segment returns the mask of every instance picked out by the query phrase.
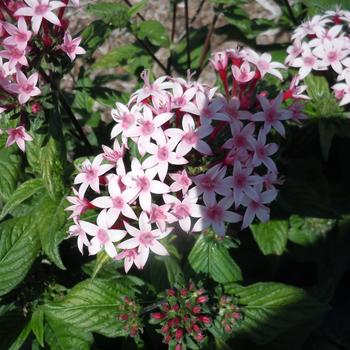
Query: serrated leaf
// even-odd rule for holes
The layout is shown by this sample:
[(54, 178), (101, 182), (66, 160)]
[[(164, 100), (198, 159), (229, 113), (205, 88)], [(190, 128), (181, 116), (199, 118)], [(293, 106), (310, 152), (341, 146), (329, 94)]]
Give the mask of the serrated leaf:
[(126, 27), (130, 18), (129, 12), (129, 8), (124, 4), (116, 3), (100, 2), (93, 4), (88, 4), (87, 11), (101, 19), (104, 22), (116, 28), (121, 28)]
[(8, 220), (0, 224), (0, 296), (5, 294), (12, 290), (15, 286), (23, 280), (29, 270), (39, 251), (40, 245), (37, 229), (32, 223), (32, 218), (28, 216), (26, 217), (21, 217)]
[(155, 20), (148, 20), (150, 21), (145, 21), (141, 22), (141, 23), (137, 29), (137, 36), (141, 39), (143, 40), (147, 38), (153, 45), (163, 47), (167, 47), (170, 45), (170, 41), (168, 33), (166, 28), (159, 22)]
[(225, 288), (227, 293), (239, 298), (239, 305), (243, 305), (243, 320), (234, 330), (236, 335), (241, 336), (248, 337), (258, 344), (264, 344), (268, 343), (288, 329), (309, 320), (315, 320), (315, 318), (321, 318), (328, 309), (328, 306), (319, 302), (310, 296), (302, 289), (280, 283), (267, 282), (265, 283), (258, 283), (245, 287), (234, 285), (227, 285)]
[(188, 257), (188, 260), (193, 269), (197, 272), (202, 272), (211, 276), (216, 282), (225, 283), (242, 280), (242, 275), (239, 267), (230, 255), (228, 250), (223, 241), (213, 236), (202, 234), (197, 240)]
[(0, 219), (6, 216), (13, 209), (24, 201), (29, 198), (33, 195), (38, 191), (42, 189), (43, 189), (43, 183), (42, 179), (34, 178), (36, 179), (32, 179), (28, 180), (20, 185), (12, 194), (2, 209), (0, 216)]
[(273, 254), (278, 255), (282, 255), (285, 250), (288, 238), (288, 221), (282, 220), (271, 220), (266, 223), (260, 223), (252, 225), (250, 227), (253, 234), (254, 238), (263, 254), (266, 255)]
[(49, 196), (44, 196), (38, 206), (37, 213), (34, 218), (34, 219), (39, 230), (39, 235), (43, 251), (56, 266), (62, 269), (65, 269), (59, 253), (58, 246), (67, 235), (67, 231), (63, 228), (66, 222), (67, 215), (65, 211), (66, 203), (65, 196), (58, 200), (52, 200)]
[(37, 340), (42, 347), (44, 347), (44, 313), (42, 309), (38, 308), (39, 309), (36, 309), (32, 315), (31, 322), (30, 320), (31, 329), (33, 332)]
[(1, 168), (0, 175), (0, 199), (7, 201), (11, 195), (14, 191), (16, 186), (20, 168), (20, 158), (17, 156), (11, 153), (9, 149), (0, 150), (0, 170)]
[(50, 315), (47, 319), (45, 330), (45, 339), (46, 343), (50, 346), (50, 350), (90, 350), (91, 346), (93, 342), (93, 337), (91, 333), (79, 328), (72, 326), (71, 324), (65, 323), (55, 318), (54, 316)]
[(61, 302), (53, 303), (45, 306), (45, 313), (49, 315), (54, 315), (56, 319), (88, 332), (96, 332), (109, 337), (116, 337), (126, 335), (121, 323), (116, 318), (116, 313), (120, 304), (123, 300), (124, 296), (133, 294), (133, 289), (120, 282), (122, 280), (114, 281), (96, 278), (86, 280), (76, 285)]

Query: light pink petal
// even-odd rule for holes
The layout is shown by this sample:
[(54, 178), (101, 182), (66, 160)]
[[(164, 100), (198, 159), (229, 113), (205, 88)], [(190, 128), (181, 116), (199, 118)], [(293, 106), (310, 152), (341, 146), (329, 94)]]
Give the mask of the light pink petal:
[(165, 247), (160, 243), (156, 240), (154, 240), (150, 246), (150, 249), (155, 253), (159, 255), (164, 256), (169, 255), (169, 254)]

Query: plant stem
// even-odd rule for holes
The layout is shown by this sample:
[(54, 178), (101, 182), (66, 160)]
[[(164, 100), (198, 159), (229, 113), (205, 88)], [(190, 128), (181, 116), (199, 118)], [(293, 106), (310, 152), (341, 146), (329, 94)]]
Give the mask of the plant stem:
[(287, 9), (289, 16), (293, 23), (293, 24), (297, 25), (299, 24), (298, 21), (295, 16), (292, 8), (290, 5), (288, 0), (283, 0), (284, 3)]
[(202, 72), (205, 65), (205, 59), (210, 47), (210, 41), (213, 34), (218, 17), (218, 16), (217, 12), (214, 16), (208, 32), (206, 37), (204, 46), (200, 57), (198, 73), (197, 74), (197, 78), (199, 77)]
[(167, 64), (167, 72), (168, 76), (171, 72), (172, 64), (172, 49), (171, 47), (174, 41), (176, 29), (176, 25), (177, 9), (177, 1), (175, 0), (173, 0), (173, 10), (172, 15), (173, 13), (172, 20), (171, 41), (170, 48), (170, 52)]
[(152, 58), (161, 68), (164, 72), (165, 73), (167, 73), (167, 69), (163, 64), (163, 63), (159, 61), (159, 60), (155, 55), (147, 44), (147, 43), (137, 37), (137, 36), (131, 29), (130, 31), (134, 36), (137, 41), (147, 52)]
[(186, 36), (186, 43), (187, 61), (187, 69), (191, 69), (191, 50), (190, 46), (189, 27), (189, 15), (188, 4), (188, 0), (184, 0), (185, 6), (185, 18)]
[[(131, 2), (128, 0), (122, 0), (130, 7), (131, 7), (133, 6)], [(145, 21), (145, 19), (138, 11), (137, 16), (143, 21)]]
[(54, 81), (51, 80), (51, 79), (42, 68), (39, 68), (40, 73), (45, 80), (50, 84), (52, 89), (57, 92), (58, 98), (63, 108), (67, 114), (71, 121), (75, 127), (79, 135), (87, 148), (92, 155), (93, 153), (93, 149), (84, 132), (79, 122), (76, 118), (74, 114), (62, 93), (56, 85)]

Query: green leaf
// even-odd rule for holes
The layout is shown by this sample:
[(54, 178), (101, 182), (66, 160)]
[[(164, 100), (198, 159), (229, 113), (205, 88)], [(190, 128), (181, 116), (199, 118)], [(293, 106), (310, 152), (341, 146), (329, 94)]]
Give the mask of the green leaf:
[(348, 0), (337, 0), (336, 2), (332, 0), (303, 0), (303, 2), (306, 6), (311, 7), (316, 7), (320, 9), (325, 10), (335, 9), (339, 7), (340, 8), (344, 10), (350, 10), (350, 4)]
[(131, 7), (128, 11), (129, 16), (132, 17), (138, 13), (148, 4), (148, 0), (141, 0)]
[(28, 216), (26, 217), (21, 217), (8, 220), (0, 224), (0, 296), (5, 294), (12, 290), (17, 284), (21, 282), (28, 272), (40, 249), (40, 244), (37, 229), (32, 223), (32, 218)]
[(90, 350), (93, 342), (93, 337), (91, 333), (84, 330), (80, 328), (75, 327), (68, 323), (62, 322), (51, 315), (46, 317), (45, 338), (46, 343), (50, 346), (50, 350)]
[(44, 184), (51, 198), (61, 198), (65, 188), (63, 182), (64, 176), (65, 161), (63, 153), (62, 155), (61, 143), (52, 137), (51, 136), (46, 145), (40, 149), (40, 157), (41, 171)]
[(98, 253), (95, 261), (95, 265), (91, 276), (93, 280), (96, 277), (99, 272), (103, 267), (105, 265), (111, 260), (110, 256), (104, 251)]
[(268, 282), (264, 283), (259, 283), (244, 287), (236, 285), (229, 285), (225, 288), (227, 293), (239, 298), (239, 305), (243, 305), (243, 320), (234, 330), (236, 335), (247, 337), (258, 344), (264, 344), (268, 343), (285, 331), (308, 320), (313, 321), (317, 318), (320, 319), (328, 309), (328, 306), (317, 301), (307, 294), (303, 289), (279, 283)]
[(11, 195), (14, 191), (16, 186), (20, 168), (20, 159), (18, 156), (11, 154), (9, 149), (0, 150), (0, 170), (1, 168), (0, 175), (0, 199), (7, 201)]
[(169, 47), (170, 43), (170, 41), (168, 33), (166, 29), (160, 22), (154, 20), (150, 20), (148, 21), (143, 21), (137, 29), (137, 33), (136, 33), (139, 38), (143, 40), (147, 38), (153, 45), (163, 47)]
[(110, 34), (112, 30), (108, 25), (101, 20), (98, 20), (91, 23), (81, 32), (82, 42), (81, 46), (82, 46), (86, 49), (87, 53), (92, 54), (95, 50), (101, 46)]
[(42, 309), (38, 308), (39, 309), (36, 309), (32, 315), (31, 322), (30, 320), (31, 329), (33, 332), (37, 340), (42, 347), (44, 347), (44, 313)]
[(0, 216), (0, 219), (6, 216), (13, 209), (40, 190), (43, 189), (43, 183), (42, 179), (35, 178), (28, 180), (20, 185), (12, 194), (2, 209)]
[(188, 260), (193, 269), (197, 272), (202, 272), (207, 274), (217, 282), (224, 283), (232, 282), (242, 280), (241, 271), (239, 267), (230, 255), (225, 243), (226, 238), (222, 239), (212, 235), (206, 235), (202, 234), (197, 240), (188, 257)]
[(185, 283), (184, 278), (181, 267), (179, 264), (178, 260), (172, 256), (167, 256), (159, 258), (164, 262), (166, 268), (169, 284), (171, 286), (175, 285), (176, 283), (183, 284)]
[(139, 47), (132, 44), (128, 44), (115, 48), (97, 60), (93, 67), (94, 68), (112, 68), (125, 65), (129, 63), (129, 60), (133, 58), (142, 54), (143, 50)]
[(118, 3), (114, 3), (100, 2), (93, 4), (88, 4), (87, 11), (101, 19), (104, 22), (116, 28), (122, 28), (126, 27), (129, 21), (130, 17), (129, 12), (129, 8), (125, 5)]
[(51, 304), (45, 305), (45, 314), (52, 315), (57, 319), (88, 332), (96, 332), (109, 337), (116, 337), (126, 335), (121, 323), (116, 318), (116, 313), (120, 304), (123, 300), (124, 296), (133, 294), (133, 289), (124, 285), (119, 278), (117, 281), (96, 278), (86, 280), (76, 285), (68, 294), (63, 301)]
[(22, 346), (28, 337), (31, 331), (31, 326), (29, 322), (22, 330), (18, 337), (8, 350), (21, 350), (22, 348)]
[(66, 203), (65, 196), (59, 200), (53, 200), (49, 197), (45, 195), (42, 199), (37, 208), (37, 213), (34, 218), (39, 231), (39, 235), (43, 251), (56, 266), (64, 270), (65, 268), (61, 259), (58, 248), (63, 239), (67, 237), (67, 233), (64, 227), (66, 221), (67, 215), (65, 211)]
[(266, 255), (273, 254), (278, 255), (282, 255), (285, 250), (288, 238), (288, 221), (280, 220), (270, 220), (269, 222), (256, 224), (250, 226), (251, 230), (253, 234), (254, 238), (263, 254)]

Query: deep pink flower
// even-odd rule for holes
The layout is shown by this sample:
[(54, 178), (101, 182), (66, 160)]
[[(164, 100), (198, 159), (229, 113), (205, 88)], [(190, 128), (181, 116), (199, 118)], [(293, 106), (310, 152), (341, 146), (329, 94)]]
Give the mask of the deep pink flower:
[(79, 37), (72, 39), (72, 36), (66, 31), (64, 35), (64, 40), (63, 44), (59, 46), (61, 50), (62, 50), (68, 55), (72, 62), (76, 57), (76, 55), (81, 55), (86, 53), (85, 49), (79, 46), (82, 39), (83, 38)]
[(16, 83), (9, 85), (9, 90), (18, 94), (18, 99), (21, 104), (23, 104), (27, 102), (31, 97), (34, 97), (40, 95), (41, 91), (36, 85), (37, 85), (38, 81), (38, 73), (34, 73), (28, 78), (26, 77), (22, 71), (18, 70), (16, 76)]
[(24, 152), (25, 152), (25, 141), (32, 141), (33, 139), (26, 131), (24, 127), (22, 126), (18, 126), (20, 127), (6, 129), (9, 136), (6, 143), (6, 147), (8, 147), (15, 143), (17, 144), (20, 149)]
[(4, 39), (3, 42), (6, 45), (12, 46), (16, 46), (19, 50), (25, 50), (27, 46), (27, 44), (32, 35), (32, 32), (28, 30), (26, 22), (24, 18), (20, 17), (18, 21), (18, 27), (17, 27), (12, 24), (8, 22), (4, 22), (3, 25), (5, 29), (10, 35), (10, 36)]

